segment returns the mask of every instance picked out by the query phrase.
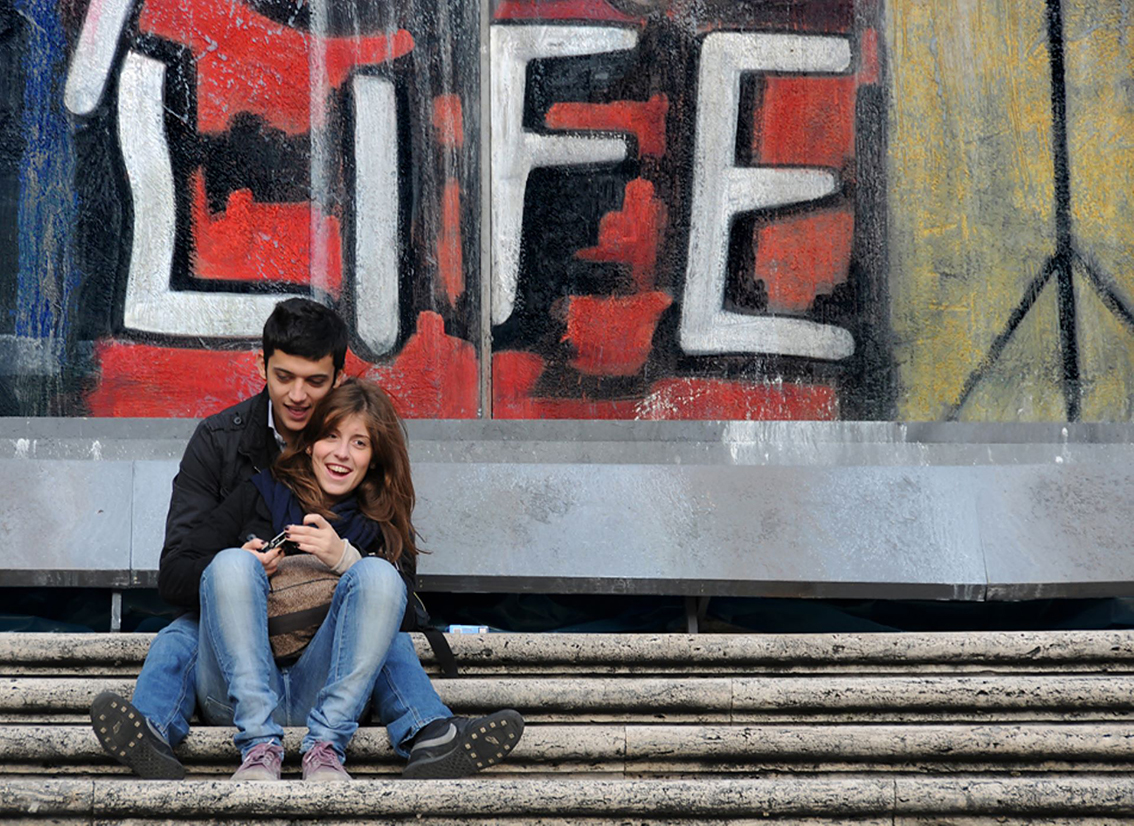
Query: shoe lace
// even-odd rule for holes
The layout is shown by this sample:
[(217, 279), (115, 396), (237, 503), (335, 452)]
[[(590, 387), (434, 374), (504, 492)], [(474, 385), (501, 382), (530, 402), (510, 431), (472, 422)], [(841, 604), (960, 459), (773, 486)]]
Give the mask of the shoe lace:
[(341, 764), (336, 753), (329, 742), (319, 742), (308, 751), (304, 757), (304, 764), (308, 766), (312, 770), (325, 767), (334, 769), (341, 770)]
[(280, 762), (280, 756), (282, 749), (277, 745), (270, 743), (263, 743), (254, 747), (248, 754), (242, 764), (242, 768), (250, 768), (254, 766), (259, 766), (270, 769)]

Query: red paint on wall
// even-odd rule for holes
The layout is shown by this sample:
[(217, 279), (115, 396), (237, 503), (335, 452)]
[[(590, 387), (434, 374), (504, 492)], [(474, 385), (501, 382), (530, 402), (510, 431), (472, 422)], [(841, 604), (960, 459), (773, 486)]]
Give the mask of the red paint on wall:
[(462, 147), (464, 142), (463, 117), (463, 111), (460, 97), (455, 94), (437, 95), (433, 100), (432, 124), (437, 134), (437, 141), (442, 146), (456, 148)]
[[(260, 391), (264, 386), (256, 367), (256, 351), (209, 350), (163, 347), (105, 339), (95, 344), (95, 360), (99, 366), (98, 381), (85, 400), (92, 417), (205, 417)], [(400, 355), (389, 366), (373, 366), (348, 351), (344, 371), (349, 375), (366, 375), (383, 386), (394, 396), (400, 414), (409, 418), (471, 418), (477, 415), (478, 383), (478, 359), (472, 344), (445, 334), (443, 320), (436, 313), (424, 312), (419, 316), (417, 331), (410, 337)]]
[(804, 77), (774, 77), (767, 77), (762, 104), (755, 112), (753, 148), (759, 164), (815, 166), (841, 168), (854, 156), (854, 117), (857, 82), (854, 76), (808, 78)]
[(773, 312), (780, 311), (799, 312), (809, 308), (818, 293), (829, 293), (836, 284), (845, 282), (848, 278), (854, 227), (853, 211), (837, 210), (788, 218), (756, 229), (755, 278), (765, 281), (768, 298), (768, 309)]
[(312, 48), (324, 54), (328, 84), (337, 89), (357, 66), (376, 64), (408, 54), (414, 46), (413, 38), (405, 29), (388, 34), (323, 39), (268, 19), (243, 3), (219, 0), (145, 0), (139, 19), (140, 30), (190, 47), (197, 74), (197, 129), (203, 133), (225, 132), (232, 117), (243, 112), (261, 116), (271, 125), (292, 135), (309, 131), (311, 117), (308, 54)]
[(718, 379), (690, 378), (671, 378), (656, 382), (648, 398), (640, 405), (639, 418), (694, 420), (833, 420), (837, 418), (838, 402), (835, 389), (829, 386), (779, 382), (764, 384), (743, 383)]
[[(305, 285), (310, 283), (312, 209), (319, 215), (318, 208), (309, 203), (256, 203), (248, 189), (235, 190), (229, 194), (225, 211), (215, 216), (209, 213), (202, 171), (196, 169), (190, 177), (193, 198), (191, 207), (194, 275), (202, 279), (232, 281), (266, 281)], [(340, 225), (336, 217), (320, 215), (318, 221), (327, 257), (322, 267), (326, 278), (325, 286), (335, 297), (340, 293), (342, 268)]]
[(478, 358), (474, 346), (467, 341), (445, 334), (443, 318), (437, 313), (426, 311), (419, 314), (416, 329), (391, 365), (369, 367), (357, 360), (348, 363), (349, 372), (359, 368), (369, 369), (367, 375), (389, 391), (403, 416), (417, 418), (475, 418), (478, 414), (479, 378)]
[(460, 186), (457, 179), (451, 178), (446, 182), (443, 193), (441, 214), (442, 218), (440, 233), (436, 243), (436, 251), (439, 281), (451, 306), (455, 306), (458, 298), (462, 295), (465, 289), (460, 219)]
[(628, 182), (625, 187), (623, 205), (620, 211), (609, 213), (600, 220), (598, 246), (578, 250), (576, 257), (585, 260), (601, 262), (619, 262), (629, 265), (632, 277), (639, 290), (653, 289), (656, 263), (661, 234), (666, 222), (667, 211), (664, 203), (654, 197), (654, 186), (650, 181), (639, 178)]
[(493, 354), (493, 418), (508, 419), (633, 419), (639, 399), (593, 400), (584, 394), (576, 398), (548, 398), (532, 397), (533, 390), (544, 369), (543, 359), (536, 353), (517, 351), (503, 351)]
[(90, 415), (98, 417), (175, 417), (198, 418), (212, 414), (259, 391), (264, 386), (256, 367), (256, 351), (229, 351), (174, 348), (103, 339), (95, 344), (94, 356), (99, 368), (96, 384), (86, 399)]
[(576, 19), (588, 22), (638, 22), (636, 18), (628, 16), (603, 0), (504, 0), (497, 8), (494, 14), (495, 19), (530, 19), (543, 20)]
[(661, 315), (672, 304), (672, 298), (664, 292), (647, 292), (631, 296), (570, 296), (567, 306), (567, 331), (562, 340), (571, 344), (577, 354), (570, 364), (582, 373), (605, 376), (629, 376), (637, 374), (643, 368), (649, 353), (654, 333)]
[(668, 111), (668, 97), (664, 94), (656, 94), (647, 101), (619, 101), (603, 104), (564, 102), (552, 104), (545, 117), (545, 123), (550, 129), (630, 132), (637, 137), (639, 155), (661, 157), (666, 152), (666, 118)]
[(857, 77), (859, 85), (872, 85), (878, 82), (880, 74), (878, 36), (876, 29), (868, 28), (862, 32), (860, 47), (861, 57)]
[(493, 355), (493, 417), (501, 419), (579, 419), (743, 420), (835, 420), (838, 414), (837, 395), (833, 387), (780, 382), (763, 384), (743, 383), (719, 379), (673, 378), (656, 382), (648, 397), (598, 400), (588, 398), (585, 393), (575, 398), (540, 397), (532, 395), (544, 368), (543, 360), (534, 352), (504, 351)]

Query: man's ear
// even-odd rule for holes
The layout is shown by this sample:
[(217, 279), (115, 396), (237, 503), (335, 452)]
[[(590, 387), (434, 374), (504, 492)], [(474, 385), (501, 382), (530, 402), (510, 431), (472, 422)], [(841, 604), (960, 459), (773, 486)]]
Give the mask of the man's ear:
[(346, 379), (345, 369), (341, 369), (336, 372), (336, 375), (333, 383), (333, 387), (337, 387)]
[(256, 363), (259, 374), (264, 381), (267, 381), (266, 361), (265, 359), (263, 349), (257, 351)]

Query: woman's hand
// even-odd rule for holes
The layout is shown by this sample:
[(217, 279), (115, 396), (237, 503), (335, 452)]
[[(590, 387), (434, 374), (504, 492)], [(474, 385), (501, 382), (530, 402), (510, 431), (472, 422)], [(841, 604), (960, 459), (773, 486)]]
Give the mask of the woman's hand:
[(267, 543), (263, 540), (259, 538), (251, 538), (242, 545), (242, 549), (246, 550), (256, 556), (263, 566), (266, 574), (270, 577), (275, 573), (282, 555), (282, 549), (278, 547), (268, 552), (262, 552), (260, 549), (264, 547)]
[(304, 518), (304, 524), (287, 526), (288, 539), (296, 544), (301, 551), (312, 554), (329, 567), (333, 568), (342, 558), (344, 547), (343, 541), (325, 518), (318, 514), (307, 514)]

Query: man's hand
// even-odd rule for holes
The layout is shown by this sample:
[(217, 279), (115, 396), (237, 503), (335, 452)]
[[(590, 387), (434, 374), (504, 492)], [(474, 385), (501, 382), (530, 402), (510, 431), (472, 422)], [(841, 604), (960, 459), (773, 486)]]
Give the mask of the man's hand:
[(282, 555), (282, 549), (278, 547), (270, 551), (262, 552), (260, 549), (264, 547), (267, 543), (263, 540), (259, 538), (252, 538), (244, 543), (241, 548), (251, 553), (260, 561), (264, 568), (266, 574), (270, 577), (275, 573)]
[(343, 541), (324, 517), (318, 514), (307, 514), (304, 518), (304, 524), (287, 526), (288, 539), (296, 544), (301, 551), (312, 554), (331, 569), (341, 560), (344, 549)]

